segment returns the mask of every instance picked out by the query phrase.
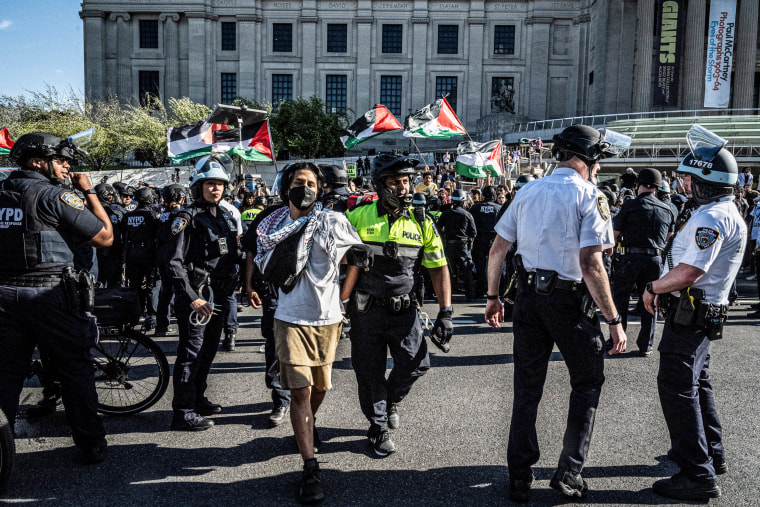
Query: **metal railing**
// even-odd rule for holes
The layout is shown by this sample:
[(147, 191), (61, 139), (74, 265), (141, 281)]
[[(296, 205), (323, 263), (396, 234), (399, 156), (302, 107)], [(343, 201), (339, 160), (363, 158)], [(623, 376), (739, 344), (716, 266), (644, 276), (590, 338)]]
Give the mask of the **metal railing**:
[(674, 118), (704, 116), (721, 116), (754, 115), (760, 114), (760, 108), (742, 108), (738, 109), (722, 109), (718, 110), (712, 109), (668, 111), (658, 111), (579, 116), (556, 119), (551, 119), (518, 123), (514, 125), (510, 133), (530, 132), (542, 130), (561, 129), (578, 124), (597, 126), (605, 125), (611, 122), (620, 120), (643, 119)]

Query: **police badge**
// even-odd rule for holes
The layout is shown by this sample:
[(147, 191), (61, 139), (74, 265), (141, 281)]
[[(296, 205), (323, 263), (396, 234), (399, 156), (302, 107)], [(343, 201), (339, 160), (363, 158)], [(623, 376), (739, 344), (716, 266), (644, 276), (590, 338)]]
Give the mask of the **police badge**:
[(719, 232), (711, 228), (705, 227), (697, 227), (695, 235), (695, 241), (697, 245), (700, 250), (705, 250), (713, 245), (719, 237)]
[(60, 199), (69, 206), (76, 209), (80, 211), (84, 209), (84, 203), (75, 193), (71, 192), (65, 192), (60, 195)]
[(598, 196), (596, 199), (597, 208), (603, 220), (608, 221), (611, 215), (609, 205), (607, 199), (603, 196)]
[(172, 223), (171, 229), (172, 235), (176, 235), (180, 233), (186, 226), (188, 222), (187, 220), (181, 217), (176, 217)]

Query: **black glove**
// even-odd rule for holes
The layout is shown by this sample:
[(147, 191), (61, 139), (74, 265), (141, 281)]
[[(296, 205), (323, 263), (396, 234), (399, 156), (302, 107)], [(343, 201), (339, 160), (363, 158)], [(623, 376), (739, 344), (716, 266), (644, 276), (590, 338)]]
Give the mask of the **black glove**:
[(450, 347), (449, 342), (453, 334), (452, 314), (453, 310), (451, 306), (440, 309), (431, 332), (430, 338), (434, 345), (435, 345), (445, 353), (449, 353)]
[(346, 260), (348, 265), (356, 266), (362, 269), (367, 269), (373, 265), (373, 254), (369, 245), (363, 244), (358, 245), (352, 245), (346, 254)]

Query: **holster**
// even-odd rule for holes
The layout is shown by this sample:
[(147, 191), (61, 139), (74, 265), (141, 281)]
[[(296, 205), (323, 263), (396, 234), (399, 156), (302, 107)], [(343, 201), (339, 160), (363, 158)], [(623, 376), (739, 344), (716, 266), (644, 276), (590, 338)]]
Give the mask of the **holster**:
[(191, 286), (194, 290), (198, 291), (200, 287), (208, 283), (210, 278), (209, 273), (201, 268), (191, 266), (188, 270), (188, 278)]
[(587, 319), (592, 320), (596, 317), (597, 305), (594, 300), (587, 288), (584, 288), (581, 303), (581, 310), (583, 314)]
[(355, 291), (355, 302), (357, 311), (361, 312), (365, 312), (371, 307), (372, 303), (372, 297), (370, 294), (358, 291)]
[(517, 294), (519, 282), (518, 281), (518, 275), (516, 271), (512, 275), (508, 286), (503, 296), (503, 301), (509, 304), (514, 304)]
[(688, 287), (682, 290), (678, 299), (678, 304), (674, 310), (673, 319), (674, 323), (685, 326), (693, 325), (697, 323), (697, 311), (700, 304), (704, 299), (704, 292), (700, 289), (696, 289)]
[(65, 292), (72, 311), (79, 314), (91, 314), (94, 309), (94, 278), (89, 272), (84, 270), (78, 272), (69, 267), (65, 267), (62, 273), (62, 281)]
[(703, 327), (707, 333), (708, 340), (717, 340), (723, 338), (723, 327), (727, 317), (727, 307), (723, 305), (720, 306), (711, 304), (706, 301), (700, 301), (699, 305), (696, 312), (696, 320), (695, 324)]

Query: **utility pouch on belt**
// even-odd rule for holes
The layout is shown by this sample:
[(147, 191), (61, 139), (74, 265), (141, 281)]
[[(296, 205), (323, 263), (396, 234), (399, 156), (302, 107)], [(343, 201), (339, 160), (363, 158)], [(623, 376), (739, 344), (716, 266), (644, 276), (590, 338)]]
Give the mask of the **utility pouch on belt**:
[(192, 268), (188, 273), (189, 282), (192, 288), (197, 291), (200, 287), (207, 284), (209, 280), (209, 273), (204, 270), (200, 268)]
[(390, 297), (388, 300), (387, 308), (390, 313), (398, 313), (402, 311), (408, 310), (411, 304), (411, 297), (407, 294), (402, 295)]
[(537, 269), (535, 273), (535, 290), (538, 295), (550, 295), (553, 291), (558, 279), (558, 273), (554, 271), (549, 270)]
[(372, 297), (370, 294), (358, 291), (356, 291), (355, 294), (356, 307), (358, 312), (364, 312), (368, 310), (371, 306), (372, 301)]
[(664, 318), (672, 311), (672, 307), (675, 299), (670, 293), (666, 293), (657, 295), (657, 311), (659, 315)]
[(696, 323), (698, 310), (700, 303), (704, 302), (704, 291), (688, 287), (681, 290), (677, 306), (674, 310), (674, 314), (673, 318), (675, 323), (686, 326), (691, 325)]
[(78, 272), (69, 267), (63, 269), (62, 278), (62, 282), (66, 293), (67, 299), (71, 305), (73, 312), (81, 314), (92, 313), (94, 309), (94, 279), (90, 273), (86, 271)]

